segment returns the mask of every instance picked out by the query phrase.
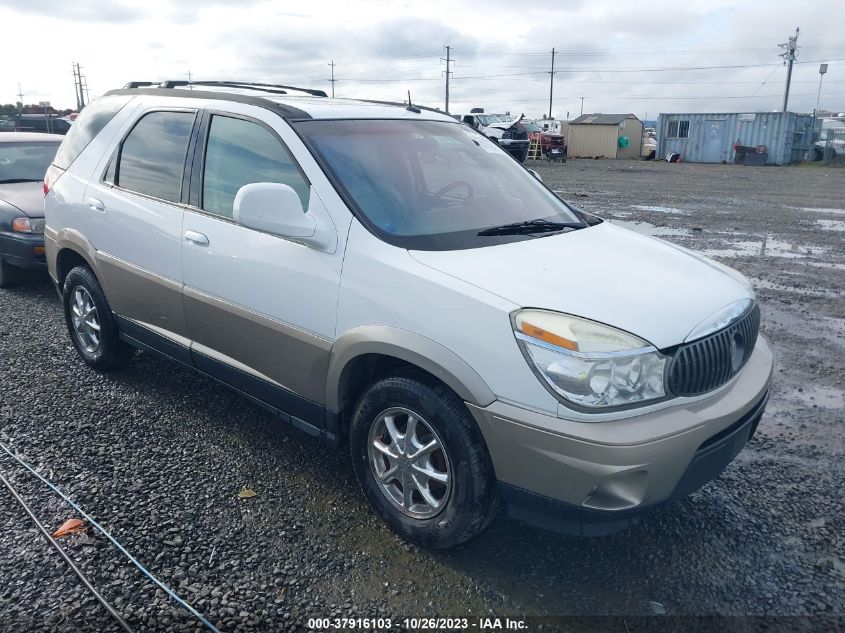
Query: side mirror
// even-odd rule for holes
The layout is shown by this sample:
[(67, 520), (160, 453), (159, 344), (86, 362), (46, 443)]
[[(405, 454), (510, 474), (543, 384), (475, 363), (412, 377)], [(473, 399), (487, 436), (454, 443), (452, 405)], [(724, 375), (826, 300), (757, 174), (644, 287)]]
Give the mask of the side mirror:
[(542, 182), (542, 178), (538, 172), (532, 169), (527, 169), (527, 171), (539, 181)]
[(287, 238), (309, 238), (315, 235), (317, 224), (315, 218), (305, 212), (298, 194), (289, 185), (265, 182), (247, 184), (240, 188), (235, 197), (233, 207), (233, 219), (241, 225), (251, 229)]

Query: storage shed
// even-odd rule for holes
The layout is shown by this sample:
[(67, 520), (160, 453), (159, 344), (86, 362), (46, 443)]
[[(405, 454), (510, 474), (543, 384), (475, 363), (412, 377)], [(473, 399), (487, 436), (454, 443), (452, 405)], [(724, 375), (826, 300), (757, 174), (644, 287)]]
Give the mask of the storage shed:
[(607, 158), (637, 158), (640, 154), (643, 132), (643, 123), (633, 114), (599, 114), (584, 114), (570, 122), (567, 131), (566, 138), (568, 156), (586, 158), (602, 157)]
[(739, 160), (744, 152), (741, 148), (758, 148), (759, 153), (766, 153), (765, 164), (782, 165), (806, 159), (812, 146), (814, 119), (813, 115), (790, 112), (757, 112), (753, 113), (718, 113), (660, 114), (658, 124), (658, 157), (665, 158), (669, 152), (679, 153), (682, 161), (708, 163), (734, 163), (738, 157), (736, 146), (740, 147)]

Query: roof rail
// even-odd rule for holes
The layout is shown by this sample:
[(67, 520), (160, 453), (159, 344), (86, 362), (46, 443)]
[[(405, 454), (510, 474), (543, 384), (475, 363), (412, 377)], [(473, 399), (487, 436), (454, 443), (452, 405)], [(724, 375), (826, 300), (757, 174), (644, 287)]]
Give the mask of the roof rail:
[[(409, 103), (405, 102), (401, 102), (366, 99), (355, 99), (357, 101), (382, 105), (387, 105), (401, 107), (409, 109)], [(411, 107), (421, 110), (442, 114), (448, 116), (453, 116), (450, 114), (437, 108), (420, 105), (414, 102)]]
[(231, 81), (199, 81), (173, 80), (166, 80), (161, 82), (137, 81), (131, 81), (125, 85), (123, 89), (129, 89), (149, 87), (164, 88), (178, 88), (196, 86), (224, 87), (245, 89), (278, 94), (288, 94), (288, 89), (320, 97), (327, 97), (326, 92), (316, 89), (302, 88), (285, 85), (229, 80)]

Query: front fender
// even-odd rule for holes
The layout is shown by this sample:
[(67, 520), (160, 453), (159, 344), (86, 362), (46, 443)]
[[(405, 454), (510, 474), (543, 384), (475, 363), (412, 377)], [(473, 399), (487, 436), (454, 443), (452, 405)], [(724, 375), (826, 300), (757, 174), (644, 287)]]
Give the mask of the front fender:
[(326, 402), (331, 411), (340, 411), (345, 378), (344, 371), (355, 358), (369, 354), (376, 354), (396, 358), (412, 364), (435, 376), (459, 395), (464, 401), (481, 406), (487, 406), (496, 400), (494, 394), (474, 369), (456, 354), (436, 341), (407, 330), (389, 326), (374, 325), (359, 327), (349, 331), (336, 340), (332, 348), (328, 372)]

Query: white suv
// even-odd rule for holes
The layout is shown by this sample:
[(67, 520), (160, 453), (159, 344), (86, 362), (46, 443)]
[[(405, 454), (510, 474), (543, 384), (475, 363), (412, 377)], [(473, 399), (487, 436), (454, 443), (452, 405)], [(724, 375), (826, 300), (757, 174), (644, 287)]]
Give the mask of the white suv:
[(302, 430), (338, 445), (348, 442), (355, 472), (372, 507), (404, 538), (431, 547), (451, 547), (482, 531), (504, 503), (517, 518), (553, 529), (594, 535), (627, 526), (641, 510), (687, 494), (720, 473), (753, 434), (767, 399), (773, 355), (759, 332), (759, 312), (752, 289), (742, 275), (692, 252), (606, 223), (567, 204), (487, 138), (443, 114), (411, 106), (332, 99), (283, 87), (208, 82), (189, 91), (173, 84), (113, 91), (87, 107), (69, 133), (45, 179), (47, 264), (63, 300), (69, 334), (83, 361), (100, 371), (128, 362), (136, 348), (157, 352), (233, 388)]

